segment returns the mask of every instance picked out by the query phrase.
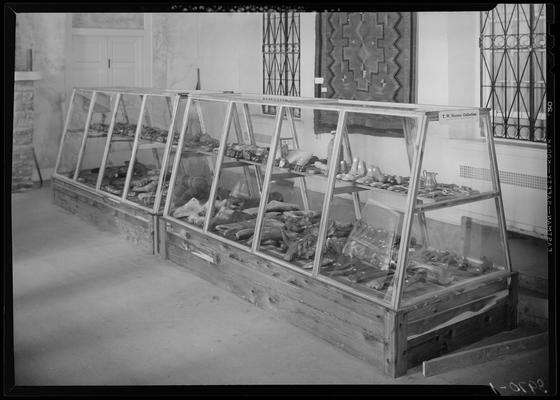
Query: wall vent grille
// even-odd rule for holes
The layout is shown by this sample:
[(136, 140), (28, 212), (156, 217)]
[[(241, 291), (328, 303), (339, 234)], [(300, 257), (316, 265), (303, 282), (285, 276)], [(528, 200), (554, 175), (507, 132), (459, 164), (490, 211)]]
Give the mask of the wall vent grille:
[[(540, 190), (547, 190), (547, 179), (546, 177), (507, 171), (499, 171), (500, 183), (535, 189)], [(480, 168), (462, 165), (460, 167), (460, 176), (464, 178), (468, 178), (489, 181), (491, 180), (490, 169), (488, 168)]]

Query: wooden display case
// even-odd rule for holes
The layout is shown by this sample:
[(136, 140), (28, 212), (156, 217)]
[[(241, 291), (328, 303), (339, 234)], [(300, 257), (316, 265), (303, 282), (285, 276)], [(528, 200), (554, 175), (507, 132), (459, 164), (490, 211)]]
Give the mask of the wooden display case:
[[(53, 198), (55, 203), (89, 221), (104, 228), (120, 233), (149, 253), (158, 253), (158, 245), (156, 217), (161, 214), (170, 175), (170, 161), (174, 156), (173, 143), (177, 143), (181, 125), (186, 122), (185, 108), (187, 93), (182, 91), (135, 88), (75, 88), (72, 92), (53, 176)], [(190, 129), (204, 129), (199, 126), (195, 128), (190, 125)]]
[[(517, 325), (517, 275), (511, 269), (496, 158), (487, 109), (448, 107), (253, 95), (192, 93), (188, 97), (184, 111), (206, 109), (182, 125), (162, 217), (157, 218), (161, 255), (254, 304), (276, 314), (396, 377), (405, 374), (408, 368), (501, 331), (512, 329)], [(350, 132), (346, 124), (349, 114), (395, 119), (403, 127), (397, 138)], [(330, 142), (311, 128), (315, 113), (330, 113), (339, 120)], [(214, 143), (202, 146), (189, 124), (205, 126)], [(262, 114), (263, 105), (277, 110), (274, 118)]]

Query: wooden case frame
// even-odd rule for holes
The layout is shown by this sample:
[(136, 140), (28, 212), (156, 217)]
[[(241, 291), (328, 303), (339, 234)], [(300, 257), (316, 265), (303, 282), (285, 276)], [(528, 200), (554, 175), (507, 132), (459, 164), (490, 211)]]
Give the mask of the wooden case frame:
[[(162, 191), (172, 149), (173, 131), (178, 115), (179, 101), (188, 95), (186, 91), (120, 87), (111, 88), (93, 87), (91, 88), (74, 88), (71, 95), (52, 180), (54, 203), (76, 214), (90, 222), (121, 234), (128, 239), (137, 244), (148, 253), (157, 254), (159, 242), (157, 237), (156, 218), (161, 215)], [(107, 163), (117, 111), (124, 95), (140, 96), (141, 102), (137, 127), (132, 143), (128, 169), (123, 194), (119, 196), (101, 190), (101, 183)], [(97, 182), (94, 188), (77, 180), (82, 163), (90, 125), (98, 95), (115, 95), (114, 106), (110, 113), (111, 118), (106, 139)], [(157, 185), (155, 201), (151, 208), (128, 200), (127, 195), (134, 165), (138, 151), (143, 146), (149, 146), (154, 152), (157, 147), (164, 149)], [(71, 177), (58, 173), (72, 116), (75, 97), (83, 93), (89, 95), (89, 105), (75, 169)], [(141, 144), (140, 135), (148, 97), (158, 97), (167, 99), (170, 111), (170, 124), (165, 144), (157, 142)]]

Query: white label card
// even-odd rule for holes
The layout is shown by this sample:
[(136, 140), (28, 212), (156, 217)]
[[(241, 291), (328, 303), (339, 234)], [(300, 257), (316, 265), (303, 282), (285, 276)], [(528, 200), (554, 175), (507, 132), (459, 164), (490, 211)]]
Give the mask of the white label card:
[(450, 121), (465, 120), (477, 120), (479, 117), (479, 111), (475, 109), (476, 110), (461, 110), (439, 111), (439, 121), (442, 122)]
[(324, 82), (324, 78), (322, 77), (315, 77), (315, 84), (323, 84)]

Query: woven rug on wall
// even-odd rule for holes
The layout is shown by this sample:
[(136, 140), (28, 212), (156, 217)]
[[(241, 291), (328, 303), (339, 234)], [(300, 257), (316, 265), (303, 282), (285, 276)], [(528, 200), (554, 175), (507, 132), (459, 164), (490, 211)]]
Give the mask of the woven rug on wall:
[[(315, 97), (356, 100), (407, 103), (415, 102), (415, 13), (407, 12), (367, 12), (361, 13), (326, 12), (317, 14), (316, 29), (316, 77), (323, 77), (323, 84), (316, 86)], [(348, 132), (354, 132), (386, 136), (403, 136), (401, 119), (382, 116), (367, 117), (363, 115), (348, 115)], [(316, 133), (328, 132), (336, 128), (336, 115), (315, 110), (314, 123)]]

